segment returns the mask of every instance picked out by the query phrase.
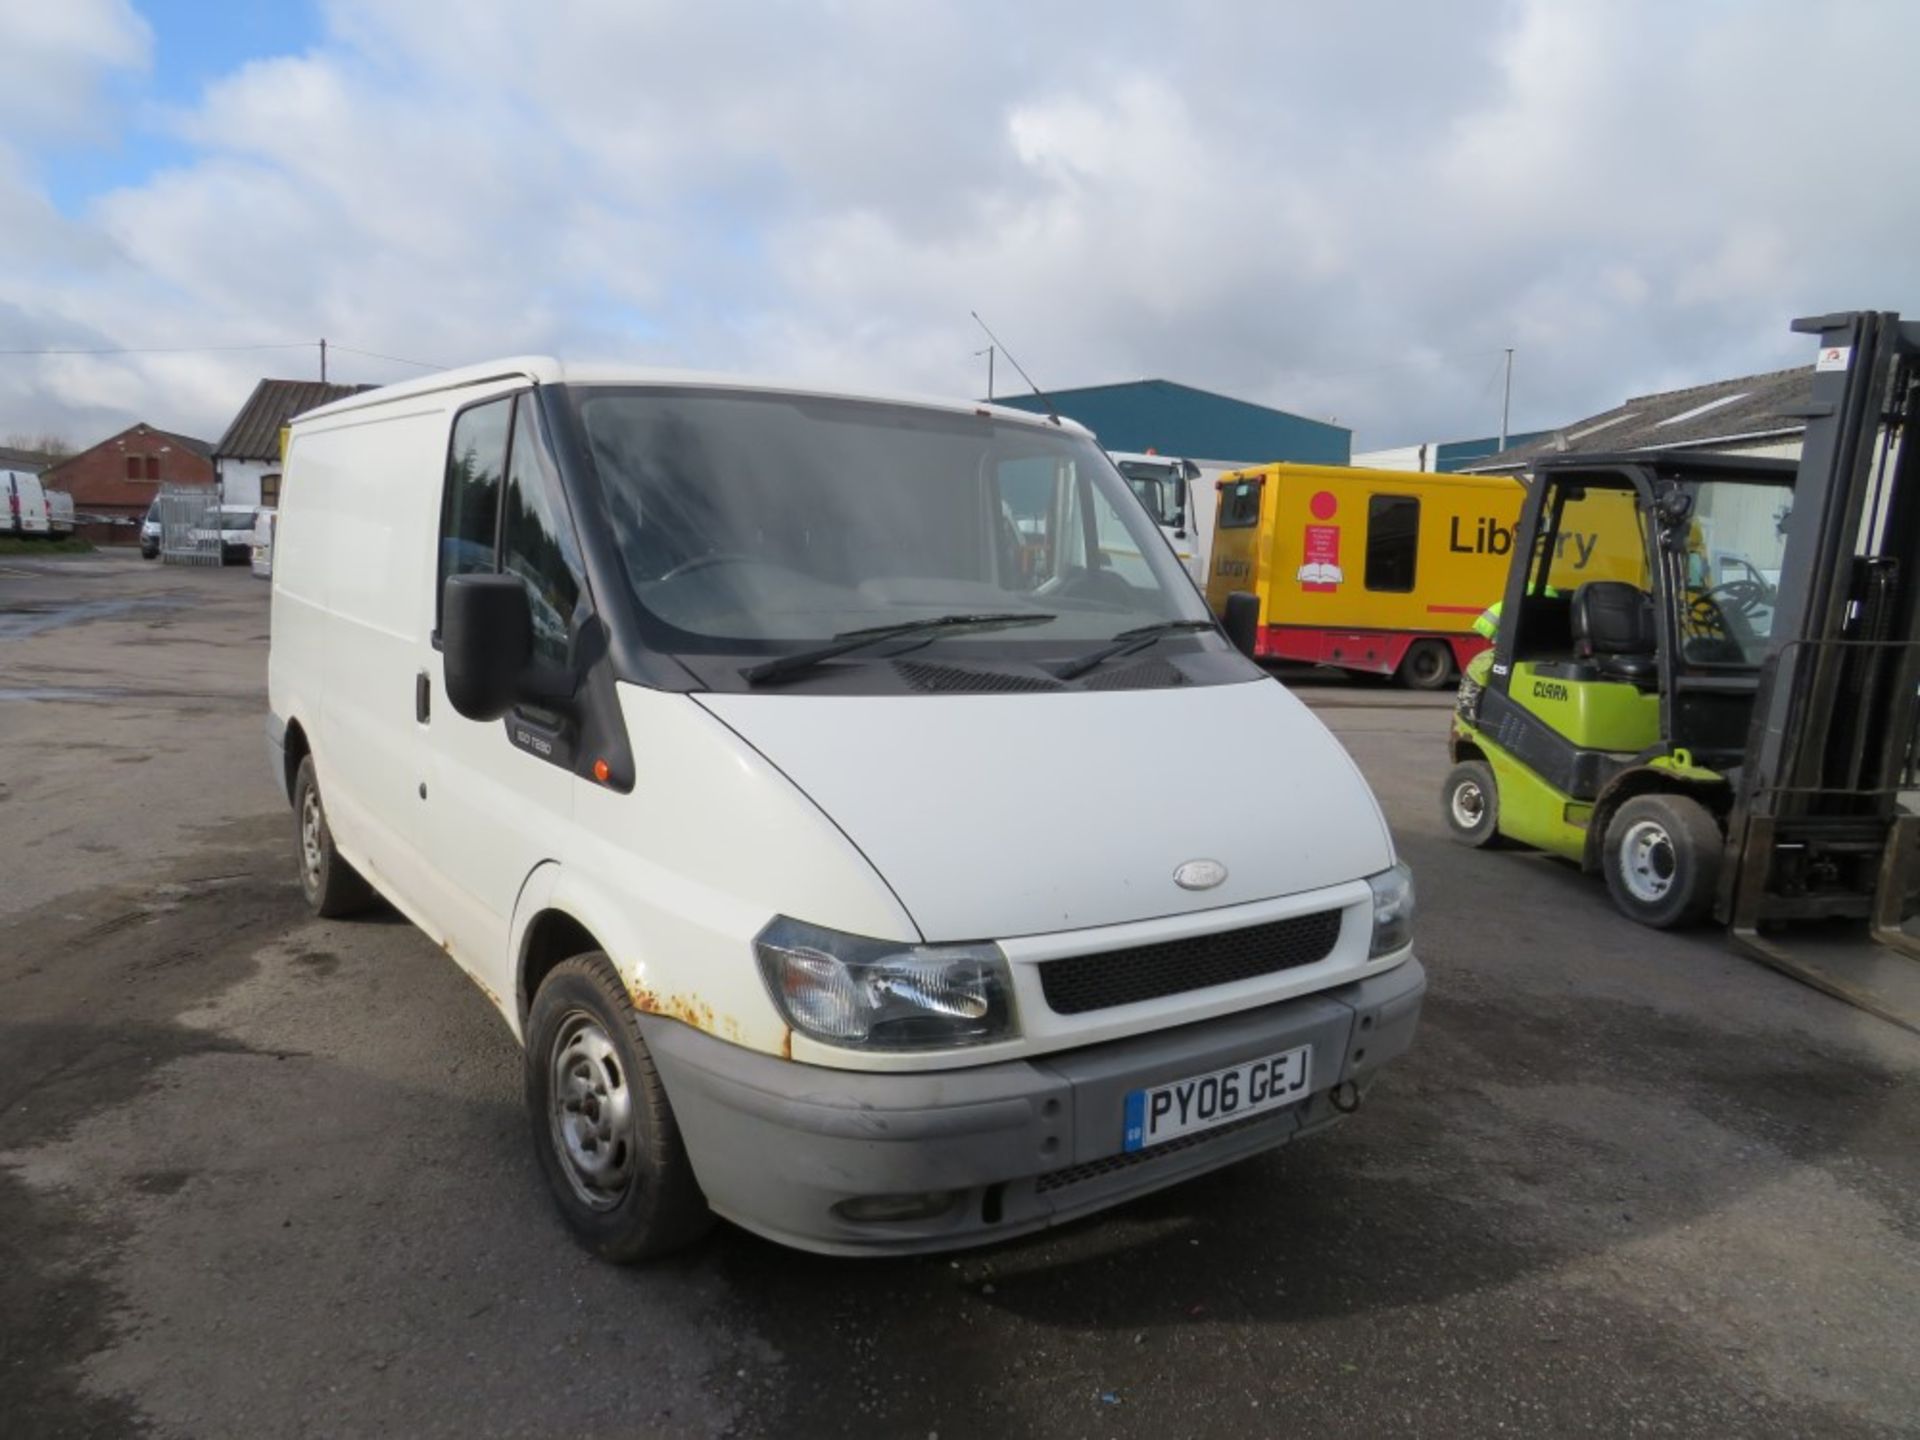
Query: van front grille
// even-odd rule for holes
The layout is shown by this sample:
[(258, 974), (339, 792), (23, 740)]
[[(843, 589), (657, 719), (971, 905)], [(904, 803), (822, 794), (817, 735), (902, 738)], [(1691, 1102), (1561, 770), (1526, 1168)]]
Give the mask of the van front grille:
[(1078, 1014), (1235, 982), (1317, 963), (1331, 953), (1340, 933), (1342, 912), (1337, 908), (1250, 927), (1126, 949), (1087, 954), (1039, 964), (1043, 993), (1050, 1008), (1059, 1014)]

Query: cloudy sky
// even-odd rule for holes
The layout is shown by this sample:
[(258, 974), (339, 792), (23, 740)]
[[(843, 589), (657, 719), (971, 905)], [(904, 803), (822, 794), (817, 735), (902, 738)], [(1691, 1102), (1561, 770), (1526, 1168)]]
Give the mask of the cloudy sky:
[(1808, 347), (1785, 329), (1792, 315), (1861, 306), (1920, 311), (1920, 191), (1905, 160), (1920, 112), (1911, 83), (1920, 7), (1904, 1), (1627, 3), (1623, 0), (1127, 4), (513, 0), (0, 0), (0, 406), (0, 434), (53, 429), (83, 444), (134, 418), (213, 438), (260, 375), (314, 375), (318, 335), (335, 342), (334, 378), (381, 381), (493, 355), (531, 351), (782, 374), (932, 393), (980, 393), (978, 308), (1041, 383), (1059, 387), (1161, 375), (1351, 425), (1361, 447), (1489, 433), (1498, 426), (1501, 348), (1515, 346), (1514, 428), (1563, 424), (1642, 391), (1801, 362)]

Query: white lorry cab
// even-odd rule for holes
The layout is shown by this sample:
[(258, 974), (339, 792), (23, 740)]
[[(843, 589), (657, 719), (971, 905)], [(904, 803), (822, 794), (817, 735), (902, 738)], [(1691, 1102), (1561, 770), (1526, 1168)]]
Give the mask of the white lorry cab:
[(1165, 455), (1114, 451), (1109, 455), (1174, 551), (1181, 564), (1198, 586), (1206, 586), (1217, 497), (1212, 480), (1233, 466)]
[[(302, 886), (317, 913), (340, 916), (381, 894), (461, 964), (521, 1042), (535, 1150), (564, 1217), (591, 1250), (626, 1261), (685, 1244), (717, 1214), (784, 1243), (837, 1254), (926, 1251), (1000, 1239), (1091, 1211), (1317, 1130), (1357, 1107), (1376, 1072), (1410, 1045), (1426, 983), (1411, 946), (1412, 886), (1367, 783), (1318, 719), (1243, 655), (1249, 610), (1216, 624), (1106, 457), (1081, 427), (990, 405), (883, 399), (532, 358), (473, 367), (347, 398), (293, 423), (273, 549), (270, 756), (294, 810)], [(1212, 737), (1186, 751), (1179, 799), (1151, 779), (1170, 735)], [(1126, 536), (1126, 574), (1102, 545)]]

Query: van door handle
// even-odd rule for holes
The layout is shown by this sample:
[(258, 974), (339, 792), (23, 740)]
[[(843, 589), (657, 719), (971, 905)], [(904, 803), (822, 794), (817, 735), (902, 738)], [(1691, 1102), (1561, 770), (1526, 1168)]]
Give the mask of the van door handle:
[(429, 674), (422, 669), (416, 674), (415, 693), (415, 707), (416, 721), (424, 725), (430, 721), (431, 700), (431, 684)]

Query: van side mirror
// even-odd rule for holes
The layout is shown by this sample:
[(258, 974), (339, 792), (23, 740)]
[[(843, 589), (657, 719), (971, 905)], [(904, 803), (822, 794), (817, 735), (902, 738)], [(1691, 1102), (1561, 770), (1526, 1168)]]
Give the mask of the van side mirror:
[(488, 721), (501, 717), (514, 705), (533, 655), (533, 630), (530, 599), (520, 578), (510, 574), (476, 573), (449, 577), (443, 588), (441, 638), (447, 699), (457, 713), (471, 720)]
[(1242, 654), (1251, 660), (1255, 657), (1259, 617), (1259, 599), (1256, 594), (1243, 591), (1230, 592), (1226, 600), (1222, 621), (1227, 637)]

